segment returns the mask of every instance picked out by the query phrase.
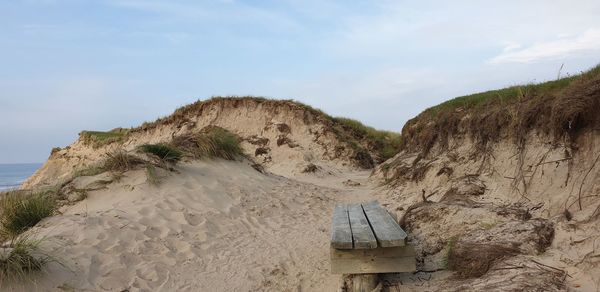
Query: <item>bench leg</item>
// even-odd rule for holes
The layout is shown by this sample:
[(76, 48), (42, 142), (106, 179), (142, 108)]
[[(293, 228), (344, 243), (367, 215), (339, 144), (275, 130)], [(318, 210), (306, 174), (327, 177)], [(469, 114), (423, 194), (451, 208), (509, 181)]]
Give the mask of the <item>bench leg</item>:
[(349, 291), (354, 292), (381, 292), (381, 287), (378, 274), (355, 274), (349, 275), (351, 282), (351, 287)]

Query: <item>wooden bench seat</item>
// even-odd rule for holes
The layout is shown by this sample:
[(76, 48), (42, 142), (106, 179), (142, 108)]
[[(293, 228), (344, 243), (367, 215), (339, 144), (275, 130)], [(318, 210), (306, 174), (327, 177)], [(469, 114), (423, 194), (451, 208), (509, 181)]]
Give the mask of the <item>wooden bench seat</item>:
[(408, 272), (415, 271), (416, 267), (414, 248), (405, 244), (406, 234), (390, 214), (376, 201), (359, 204), (339, 204), (335, 206), (332, 223), (331, 252), (331, 268), (333, 274), (354, 274), (377, 273)]

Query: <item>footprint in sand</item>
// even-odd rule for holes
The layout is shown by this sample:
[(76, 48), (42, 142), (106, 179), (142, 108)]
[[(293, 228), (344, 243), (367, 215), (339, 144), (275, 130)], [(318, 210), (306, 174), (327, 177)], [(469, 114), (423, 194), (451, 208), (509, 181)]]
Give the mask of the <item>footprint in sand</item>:
[(185, 211), (184, 213), (184, 217), (187, 223), (193, 226), (197, 226), (205, 221), (205, 218), (196, 214)]

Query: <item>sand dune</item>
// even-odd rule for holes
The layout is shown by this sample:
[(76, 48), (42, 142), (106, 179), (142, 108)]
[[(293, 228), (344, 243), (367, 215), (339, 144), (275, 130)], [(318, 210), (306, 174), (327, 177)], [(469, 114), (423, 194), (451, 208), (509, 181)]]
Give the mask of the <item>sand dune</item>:
[[(45, 247), (65, 265), (52, 264), (46, 273), (25, 286), (12, 288), (27, 291), (35, 286), (36, 290), (47, 291), (64, 289), (103, 291), (335, 291), (339, 285), (339, 276), (330, 275), (328, 254), (330, 215), (335, 201), (352, 199), (369, 194), (342, 184), (342, 177), (331, 176), (328, 181), (320, 180), (324, 184), (331, 184), (338, 188), (329, 188), (273, 175), (262, 174), (244, 163), (222, 161), (185, 163), (177, 167), (177, 173), (161, 172), (162, 182), (157, 188), (148, 184), (143, 170), (128, 172), (120, 182), (108, 185), (108, 189), (90, 192), (88, 198), (72, 206), (63, 207), (63, 214), (46, 219), (30, 232), (48, 238)], [(354, 178), (365, 180), (367, 173), (360, 172)]]

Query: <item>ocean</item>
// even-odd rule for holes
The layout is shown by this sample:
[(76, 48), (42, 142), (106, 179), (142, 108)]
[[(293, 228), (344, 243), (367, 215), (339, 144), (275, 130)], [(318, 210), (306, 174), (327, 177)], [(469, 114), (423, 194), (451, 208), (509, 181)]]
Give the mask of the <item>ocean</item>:
[(24, 164), (0, 164), (0, 191), (17, 188), (31, 175), (43, 164), (39, 163), (26, 163)]

